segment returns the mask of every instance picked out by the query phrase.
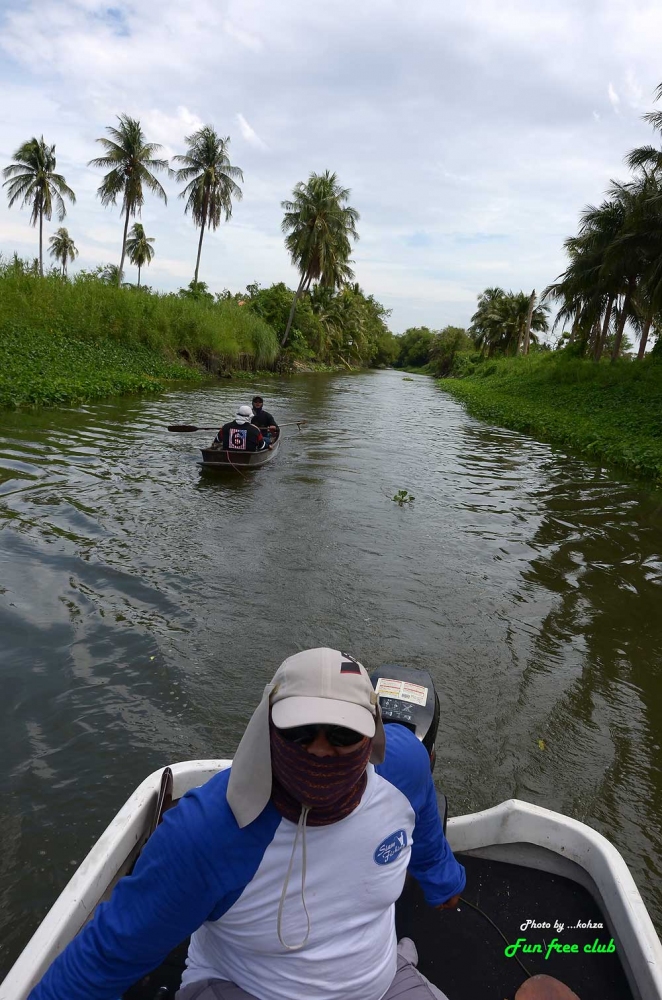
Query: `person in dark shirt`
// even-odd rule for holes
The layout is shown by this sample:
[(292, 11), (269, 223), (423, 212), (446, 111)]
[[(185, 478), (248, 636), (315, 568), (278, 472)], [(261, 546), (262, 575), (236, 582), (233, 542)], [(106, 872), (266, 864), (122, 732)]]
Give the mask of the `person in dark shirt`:
[(253, 411), (252, 423), (264, 432), (265, 439), (268, 447), (272, 445), (272, 436), (279, 428), (272, 414), (263, 409), (263, 400), (261, 396), (255, 396), (252, 401)]
[(254, 426), (251, 421), (252, 415), (251, 407), (242, 404), (238, 409), (234, 420), (223, 425), (217, 436), (216, 442), (222, 445), (223, 450), (244, 451), (252, 452), (264, 449), (266, 445), (264, 438), (258, 427)]

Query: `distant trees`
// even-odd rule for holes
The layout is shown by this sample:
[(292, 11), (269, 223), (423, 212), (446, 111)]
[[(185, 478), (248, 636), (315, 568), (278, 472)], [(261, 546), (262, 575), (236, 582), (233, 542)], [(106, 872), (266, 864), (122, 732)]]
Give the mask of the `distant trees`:
[(548, 317), (549, 305), (536, 305), (535, 292), (531, 294), (507, 292), (497, 286), (485, 290), (478, 298), (478, 308), (472, 317), (469, 331), (477, 348), (490, 357), (494, 354), (513, 355), (520, 353), (528, 354), (530, 342), (537, 343), (537, 333), (546, 332), (549, 326)]
[(430, 352), (429, 364), (432, 371), (437, 377), (444, 377), (452, 372), (457, 355), (475, 351), (475, 344), (464, 328), (449, 325), (435, 335)]
[(43, 222), (45, 217), (49, 222), (55, 209), (59, 222), (66, 216), (65, 197), (75, 204), (75, 194), (68, 186), (63, 176), (55, 172), (56, 163), (55, 145), (47, 145), (42, 134), (40, 139), (34, 137), (22, 144), (14, 154), (14, 162), (2, 170), (6, 179), (3, 186), (7, 188), (8, 202), (10, 209), (19, 199), (22, 207), (31, 206), (31, 225), (36, 226), (39, 222), (39, 271), (43, 277)]
[(409, 328), (398, 338), (399, 350), (397, 362), (400, 367), (421, 367), (428, 364), (435, 334), (427, 327), (421, 327)]
[(228, 155), (229, 137), (220, 138), (212, 126), (207, 125), (185, 138), (189, 148), (186, 154), (173, 157), (175, 162), (182, 164), (175, 175), (178, 182), (188, 184), (179, 196), (186, 199), (185, 212), (190, 212), (195, 225), (201, 229), (193, 281), (197, 286), (203, 237), (206, 225), (216, 231), (224, 214), (227, 222), (232, 215), (232, 200), (241, 200), (242, 192), (236, 181), (243, 181), (243, 174), (241, 169), (231, 164)]
[(67, 266), (67, 262), (73, 262), (79, 253), (73, 241), (65, 227), (60, 227), (57, 231), (55, 235), (50, 237), (49, 242), (50, 246), (49, 253), (53, 258), (59, 262), (62, 268), (62, 276), (66, 278)]
[(395, 361), (396, 366), (404, 368), (424, 368), (440, 378), (452, 373), (456, 355), (463, 353), (476, 353), (476, 347), (472, 339), (464, 328), (449, 325), (438, 331), (431, 330), (427, 327), (408, 328), (401, 336), (395, 338), (398, 348), (398, 352)]
[(149, 265), (155, 253), (154, 249), (151, 245), (156, 240), (146, 237), (144, 226), (140, 223), (134, 223), (126, 242), (126, 251), (130, 261), (133, 265), (138, 267), (138, 288), (140, 288), (141, 269), (145, 264)]
[(297, 267), (300, 277), (281, 344), (286, 345), (300, 294), (309, 290), (313, 281), (332, 289), (337, 289), (355, 277), (350, 265), (351, 241), (359, 239), (356, 225), (360, 217), (357, 210), (348, 205), (349, 189), (341, 187), (335, 174), (327, 170), (324, 174), (311, 173), (307, 182), (300, 182), (294, 187), (292, 199), (281, 202), (285, 213), (281, 228), (286, 235), (285, 244), (293, 263)]
[(122, 211), (125, 217), (120, 261), (118, 271), (118, 286), (121, 282), (124, 267), (129, 219), (140, 212), (144, 203), (146, 189), (161, 198), (167, 204), (167, 194), (153, 173), (162, 171), (171, 172), (167, 160), (156, 158), (155, 154), (161, 149), (161, 145), (147, 142), (139, 121), (124, 114), (118, 117), (119, 127), (108, 126), (106, 130), (110, 138), (103, 137), (96, 140), (105, 151), (105, 155), (91, 160), (88, 165), (104, 169), (110, 168), (98, 190), (98, 194), (104, 206), (116, 204), (118, 196), (122, 198)]

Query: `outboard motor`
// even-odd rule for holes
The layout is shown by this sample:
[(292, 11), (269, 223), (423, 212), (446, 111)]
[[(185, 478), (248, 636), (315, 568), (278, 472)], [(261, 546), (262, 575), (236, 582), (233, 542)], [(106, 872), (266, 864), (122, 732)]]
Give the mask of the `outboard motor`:
[[(434, 769), (436, 755), (435, 744), (440, 718), (440, 702), (432, 679), (428, 671), (399, 664), (385, 664), (369, 675), (379, 698), (379, 705), (384, 724), (397, 723), (410, 729), (424, 745), (429, 755), (431, 770)], [(447, 816), (447, 804), (445, 796), (437, 789), (437, 796), (440, 813), (445, 833)]]

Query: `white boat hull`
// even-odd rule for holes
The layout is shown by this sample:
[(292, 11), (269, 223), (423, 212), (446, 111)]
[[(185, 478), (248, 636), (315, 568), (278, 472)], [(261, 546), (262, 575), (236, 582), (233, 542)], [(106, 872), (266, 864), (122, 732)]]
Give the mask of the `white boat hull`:
[[(453, 851), (539, 869), (564, 876), (586, 887), (599, 904), (614, 939), (635, 1000), (662, 1000), (662, 947), (644, 903), (625, 862), (614, 846), (596, 831), (582, 823), (543, 808), (513, 798), (485, 811), (449, 819), (446, 835)], [(83, 861), (0, 986), (0, 1000), (24, 1000), (60, 952), (91, 917), (97, 904), (108, 897), (117, 881), (130, 869), (147, 836), (163, 771), (151, 773), (134, 792)], [(231, 765), (231, 760), (197, 760), (172, 765), (174, 800)]]

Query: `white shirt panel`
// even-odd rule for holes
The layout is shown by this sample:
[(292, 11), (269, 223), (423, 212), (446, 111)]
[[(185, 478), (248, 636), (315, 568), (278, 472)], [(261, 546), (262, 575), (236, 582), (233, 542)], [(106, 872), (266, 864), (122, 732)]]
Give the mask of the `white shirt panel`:
[[(396, 948), (394, 904), (401, 894), (410, 857), (415, 814), (406, 796), (369, 767), (366, 790), (358, 807), (347, 818), (328, 826), (306, 828), (307, 866), (304, 891), (311, 924), (309, 939), (300, 951), (286, 951), (277, 935), (277, 915), (297, 827), (283, 818), (254, 876), (234, 905), (219, 920), (207, 922), (193, 935), (182, 986), (208, 978), (219, 978), (231, 981), (261, 1000), (380, 1000), (389, 987), (396, 973)], [(298, 944), (304, 939), (307, 925), (302, 903), (302, 837), (300, 833), (284, 906), (281, 933), (286, 944)]]

